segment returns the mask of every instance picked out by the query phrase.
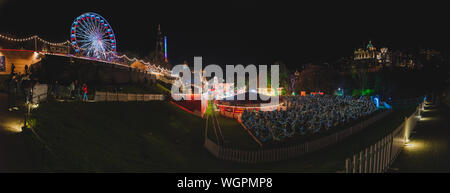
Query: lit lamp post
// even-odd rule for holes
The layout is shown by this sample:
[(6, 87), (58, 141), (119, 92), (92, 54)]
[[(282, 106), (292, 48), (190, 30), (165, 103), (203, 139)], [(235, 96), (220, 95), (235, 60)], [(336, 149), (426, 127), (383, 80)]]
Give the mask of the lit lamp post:
[(22, 128), (22, 132), (28, 132), (28, 128), (29, 129), (27, 125), (27, 121), (28, 121), (31, 109), (31, 104), (30, 102), (26, 102), (25, 105), (27, 110), (26, 110), (24, 118), (24, 124)]

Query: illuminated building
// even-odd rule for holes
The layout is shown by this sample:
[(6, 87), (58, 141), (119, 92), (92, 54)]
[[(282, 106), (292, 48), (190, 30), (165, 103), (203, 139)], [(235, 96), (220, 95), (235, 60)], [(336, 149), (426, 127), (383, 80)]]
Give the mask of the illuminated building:
[(359, 48), (358, 49), (354, 51), (354, 60), (361, 60), (376, 59), (378, 54), (376, 49), (372, 44), (370, 40), (365, 49)]
[(392, 62), (393, 66), (403, 68), (407, 68), (412, 69), (420, 67), (417, 64), (417, 60), (414, 54), (401, 51), (396, 51), (392, 53)]
[(25, 66), (26, 64), (29, 68), (30, 67), (34, 64), (40, 61), (42, 55), (36, 52), (24, 50), (2, 49), (0, 49), (0, 75), (7, 75), (11, 73), (12, 65), (13, 63), (14, 65), (14, 72), (16, 73), (25, 74)]
[(363, 48), (359, 48), (354, 51), (353, 63), (355, 67), (363, 67), (372, 68), (372, 70), (376, 71), (380, 69), (382, 67), (390, 66), (392, 62), (391, 55), (391, 53), (389, 49), (385, 47), (378, 49), (373, 45), (371, 41), (369, 41), (369, 43), (365, 46), (364, 50)]

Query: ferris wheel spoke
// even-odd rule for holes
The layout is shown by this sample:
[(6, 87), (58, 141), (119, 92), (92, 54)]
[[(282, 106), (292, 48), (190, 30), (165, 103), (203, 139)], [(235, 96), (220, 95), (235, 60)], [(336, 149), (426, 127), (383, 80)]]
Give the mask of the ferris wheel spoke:
[(84, 20), (80, 20), (82, 21), (79, 23), (80, 28), (85, 30), (87, 32), (91, 31), (90, 30), (89, 26)]
[(91, 43), (89, 42), (86, 43), (80, 46), (80, 48), (87, 48), (91, 47)]
[(105, 47), (109, 48), (106, 50), (113, 50), (112, 45), (110, 44), (105, 44)]
[(84, 27), (90, 31), (92, 30), (92, 23), (93, 22), (89, 21), (89, 19), (86, 19), (82, 21), (83, 26), (86, 26)]
[(84, 43), (81, 45), (88, 45), (92, 44), (92, 42), (88, 40), (81, 40), (77, 42), (82, 43)]
[(100, 23), (95, 21), (95, 25), (94, 25), (96, 32), (97, 30), (100, 34), (104, 34), (104, 30), (103, 32), (104, 26)]
[(80, 48), (84, 48), (89, 49), (91, 48), (91, 43), (87, 43), (85, 44), (80, 46)]
[(106, 39), (110, 40), (108, 39), (110, 39), (110, 34), (106, 33), (107, 34), (103, 34), (103, 38)]
[(77, 38), (79, 36), (84, 38), (88, 38), (90, 33), (89, 32), (84, 30), (85, 29), (79, 29), (78, 33), (76, 34)]
[(85, 39), (81, 39), (77, 41), (80, 42), (86, 42), (87, 43), (92, 41)]
[(100, 26), (100, 28), (99, 28), (101, 32), (103, 35), (107, 35), (108, 33), (107, 34), (107, 30), (104, 26)]
[(77, 37), (78, 40), (88, 40), (89, 38), (89, 36), (85, 34), (78, 34)]
[(82, 27), (81, 26), (78, 30), (78, 32), (86, 34), (90, 34), (92, 32), (88, 31), (90, 30)]
[(76, 33), (76, 34), (83, 35), (88, 35), (89, 33), (89, 32), (82, 28), (79, 28)]
[(89, 22), (85, 22), (85, 30), (87, 34), (93, 34), (95, 31), (92, 26)]

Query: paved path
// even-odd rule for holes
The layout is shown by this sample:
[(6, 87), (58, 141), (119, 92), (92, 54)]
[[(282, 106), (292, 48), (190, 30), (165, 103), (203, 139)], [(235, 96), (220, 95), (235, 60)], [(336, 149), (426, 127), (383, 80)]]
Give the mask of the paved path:
[(23, 125), (24, 118), (24, 114), (23, 110), (12, 112), (7, 111), (7, 108), (4, 101), (0, 101), (0, 172), (17, 172), (34, 171), (33, 168), (35, 168), (30, 152), (29, 148), (25, 142), (20, 132)]
[(392, 166), (393, 171), (404, 172), (450, 172), (450, 108), (448, 107), (434, 105), (429, 107), (428, 107), (422, 115), (422, 119), (415, 128), (415, 133), (411, 135), (410, 145), (406, 146)]

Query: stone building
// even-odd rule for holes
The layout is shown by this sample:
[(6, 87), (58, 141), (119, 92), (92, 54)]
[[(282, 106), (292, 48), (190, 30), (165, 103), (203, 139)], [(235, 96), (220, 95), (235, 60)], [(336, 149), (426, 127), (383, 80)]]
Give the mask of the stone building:
[(371, 41), (370, 40), (366, 47), (364, 48), (359, 48), (354, 51), (353, 62), (353, 66), (359, 68), (371, 68), (375, 70), (384, 67), (390, 66), (392, 62), (392, 56), (391, 52), (388, 48), (384, 47), (378, 49), (373, 45)]

